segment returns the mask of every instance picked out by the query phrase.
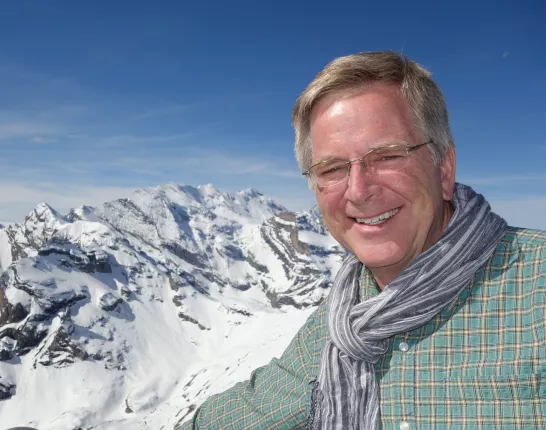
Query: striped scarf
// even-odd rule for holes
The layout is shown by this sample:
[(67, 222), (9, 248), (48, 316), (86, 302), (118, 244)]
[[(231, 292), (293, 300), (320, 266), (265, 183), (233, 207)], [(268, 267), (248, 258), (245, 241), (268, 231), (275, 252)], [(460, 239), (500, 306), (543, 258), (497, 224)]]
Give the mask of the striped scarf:
[(375, 364), (388, 348), (390, 337), (410, 331), (428, 322), (456, 298), (490, 256), (505, 232), (506, 222), (493, 212), (483, 196), (474, 192), (470, 187), (456, 183), (453, 200), (454, 212), (449, 224), (438, 241), (423, 253), (378, 295), (359, 303), (360, 279), (362, 264), (353, 254), (347, 257), (337, 275), (330, 296), (328, 321), (330, 338), (322, 352), (320, 372), (313, 391), (311, 413), (306, 429), (311, 430), (361, 430), (376, 429), (380, 421), (379, 387), (375, 371)]

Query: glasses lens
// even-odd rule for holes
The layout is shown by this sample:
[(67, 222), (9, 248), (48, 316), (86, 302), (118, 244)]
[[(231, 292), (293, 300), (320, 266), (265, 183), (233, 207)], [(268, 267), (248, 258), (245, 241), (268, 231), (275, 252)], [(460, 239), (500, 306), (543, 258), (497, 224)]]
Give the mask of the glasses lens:
[(348, 171), (347, 165), (345, 161), (341, 160), (332, 160), (325, 162), (318, 165), (313, 169), (313, 173), (317, 185), (323, 187), (334, 185), (342, 181), (346, 178)]
[(365, 158), (365, 162), (368, 166), (370, 170), (383, 171), (398, 170), (404, 168), (407, 160), (407, 155), (406, 147), (402, 145), (397, 145), (395, 146), (391, 146), (379, 148), (369, 153)]

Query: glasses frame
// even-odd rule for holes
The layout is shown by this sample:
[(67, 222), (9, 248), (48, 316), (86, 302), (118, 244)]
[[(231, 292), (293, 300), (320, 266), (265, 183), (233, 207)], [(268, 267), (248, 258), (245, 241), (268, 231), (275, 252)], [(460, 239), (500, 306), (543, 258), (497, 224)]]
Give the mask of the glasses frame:
[[(332, 184), (324, 186), (320, 186), (321, 188), (325, 188), (337, 185), (343, 182), (349, 178), (352, 164), (358, 161), (361, 165), (365, 166), (368, 172), (368, 166), (364, 162), (364, 158), (375, 151), (391, 147), (397, 147), (404, 146), (407, 156), (411, 152), (420, 148), (426, 145), (433, 143), (432, 139), (423, 143), (411, 146), (406, 146), (402, 144), (393, 144), (381, 146), (372, 149), (365, 153), (362, 157), (355, 159), (349, 160), (344, 162), (347, 167), (347, 174), (344, 179), (339, 182)], [(317, 162), (313, 165), (306, 171), (301, 174), (311, 180), (310, 173), (313, 168), (327, 162), (332, 160), (325, 160)]]

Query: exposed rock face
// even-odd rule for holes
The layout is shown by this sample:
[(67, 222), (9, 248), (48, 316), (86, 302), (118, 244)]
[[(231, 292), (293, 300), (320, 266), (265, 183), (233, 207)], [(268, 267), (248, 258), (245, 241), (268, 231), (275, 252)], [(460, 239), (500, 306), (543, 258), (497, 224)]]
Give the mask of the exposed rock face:
[(60, 314), (57, 318), (56, 324), (52, 324), (50, 339), (42, 350), (40, 356), (36, 362), (42, 365), (47, 366), (63, 367), (74, 363), (75, 361), (88, 359), (89, 355), (82, 346), (71, 337), (74, 331), (74, 324), (71, 319), (70, 310), (65, 312)]
[(36, 253), (68, 220), (63, 217), (48, 205), (43, 203), (35, 208), (32, 212), (28, 214), (22, 223), (11, 225), (6, 228), (2, 229), (7, 238), (7, 243), (3, 246), (9, 246), (11, 253), (11, 261), (15, 261), (19, 259)]
[(14, 393), (15, 385), (11, 384), (3, 384), (0, 380), (0, 400), (6, 400), (10, 398), (11, 398)]
[(111, 293), (107, 293), (103, 295), (102, 295), (99, 300), (99, 304), (100, 308), (106, 311), (111, 311), (115, 309), (123, 300), (120, 298), (115, 296)]
[(67, 258), (63, 260), (65, 265), (68, 267), (75, 267), (84, 272), (91, 273), (112, 273), (112, 269), (108, 260), (108, 254), (102, 250), (90, 250), (84, 251), (69, 243), (59, 243), (58, 240), (52, 239), (48, 244), (48, 245), (38, 250), (38, 255), (43, 256), (54, 254), (66, 256)]
[[(61, 372), (77, 363), (94, 363), (109, 371), (124, 372), (129, 363), (139, 360), (141, 355), (133, 352), (137, 345), (158, 342), (165, 336), (165, 348), (170, 348), (173, 338), (185, 346), (184, 355), (195, 354), (202, 340), (206, 344), (218, 330), (230, 332), (224, 325), (219, 328), (215, 315), (221, 315), (225, 325), (236, 327), (245, 323), (255, 315), (254, 308), (270, 312), (291, 308), (304, 309), (316, 306), (327, 294), (332, 281), (332, 273), (340, 264), (345, 252), (328, 236), (316, 209), (303, 213), (293, 213), (251, 189), (234, 194), (222, 193), (209, 185), (196, 188), (169, 184), (164, 186), (136, 191), (129, 199), (119, 199), (95, 208), (85, 207), (71, 210), (67, 216), (62, 216), (45, 204), (38, 205), (22, 222), (0, 230), (1, 271), (0, 284), (0, 400), (16, 398), (16, 379), (7, 366), (29, 366), (34, 369), (49, 368)], [(150, 322), (157, 320), (165, 326), (151, 329)], [(177, 334), (167, 335), (174, 329)]]
[(7, 299), (5, 295), (4, 289), (0, 287), (0, 327), (1, 327), (7, 324), (20, 322), (28, 315), (28, 311), (19, 303), (11, 304)]

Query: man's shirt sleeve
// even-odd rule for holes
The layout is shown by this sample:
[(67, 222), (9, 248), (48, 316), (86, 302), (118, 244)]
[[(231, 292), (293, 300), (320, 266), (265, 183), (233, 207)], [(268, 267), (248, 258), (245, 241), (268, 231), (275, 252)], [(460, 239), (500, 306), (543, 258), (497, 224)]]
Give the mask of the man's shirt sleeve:
[(321, 305), (308, 319), (279, 359), (273, 358), (270, 363), (254, 371), (249, 380), (237, 384), (227, 391), (210, 397), (196, 412), (192, 420), (183, 424), (180, 430), (203, 429), (304, 429), (308, 417), (312, 384), (316, 376), (323, 343), (317, 331), (317, 319), (323, 309)]

